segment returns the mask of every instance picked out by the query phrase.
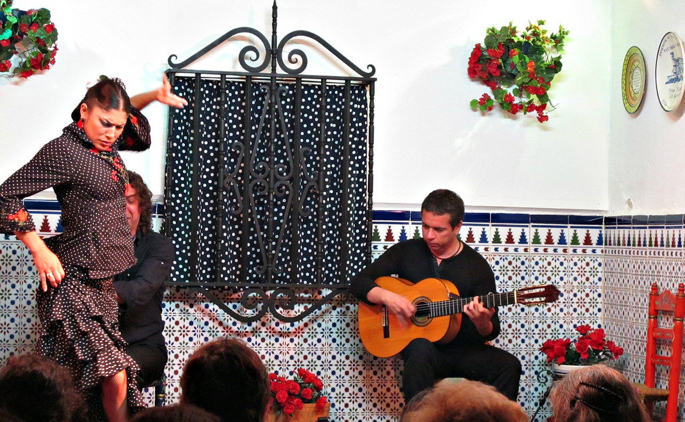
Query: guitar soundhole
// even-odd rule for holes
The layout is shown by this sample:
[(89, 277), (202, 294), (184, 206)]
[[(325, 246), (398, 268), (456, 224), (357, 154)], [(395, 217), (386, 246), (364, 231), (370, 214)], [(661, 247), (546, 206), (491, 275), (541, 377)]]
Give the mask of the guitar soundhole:
[(419, 297), (414, 300), (413, 303), (416, 306), (417, 310), (412, 319), (413, 323), (418, 326), (422, 327), (427, 325), (431, 322), (432, 318), (430, 316), (430, 309), (428, 305), (432, 302), (428, 298), (424, 297)]

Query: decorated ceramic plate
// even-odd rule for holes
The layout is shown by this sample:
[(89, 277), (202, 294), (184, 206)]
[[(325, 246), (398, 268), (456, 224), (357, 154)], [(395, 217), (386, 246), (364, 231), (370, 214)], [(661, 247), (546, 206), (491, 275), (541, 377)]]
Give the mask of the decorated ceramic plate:
[(657, 94), (661, 105), (664, 110), (670, 112), (678, 107), (683, 97), (683, 58), (685, 55), (683, 48), (683, 43), (679, 36), (674, 32), (667, 32), (661, 40), (656, 60), (655, 77)]
[(645, 90), (646, 78), (646, 68), (643, 54), (637, 46), (632, 46), (627, 52), (623, 62), (622, 79), (622, 94), (624, 107), (628, 113), (635, 113), (641, 105)]

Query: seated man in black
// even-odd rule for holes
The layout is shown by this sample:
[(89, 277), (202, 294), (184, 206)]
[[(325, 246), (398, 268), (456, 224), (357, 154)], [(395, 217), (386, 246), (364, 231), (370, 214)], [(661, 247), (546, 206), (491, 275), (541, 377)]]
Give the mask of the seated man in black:
[(378, 277), (394, 275), (415, 284), (427, 278), (444, 279), (454, 284), (462, 297), (474, 297), (473, 301), (464, 306), (460, 331), (451, 342), (444, 344), (434, 344), (423, 338), (414, 339), (401, 353), (404, 360), (403, 387), (406, 402), (423, 390), (432, 386), (436, 380), (448, 377), (460, 377), (492, 385), (511, 400), (516, 400), (521, 372), (521, 364), (514, 355), (486, 343), (499, 335), (500, 325), (497, 310), (484, 307), (479, 298), (490, 292), (497, 292), (493, 272), (486, 260), (469, 246), (459, 240), (457, 236), (462, 226), (464, 207), (462, 199), (454, 192), (447, 190), (436, 190), (427, 196), (421, 207), (423, 239), (415, 239), (404, 241), (392, 246), (380, 257), (351, 280), (351, 291), (359, 299), (370, 304), (382, 304), (400, 318), (410, 318), (416, 311), (414, 304), (403, 296), (378, 286), (375, 281)]
[(138, 173), (128, 171), (130, 187), (126, 191), (126, 213), (131, 229), (131, 233), (135, 238), (135, 255), (138, 261), (135, 265), (116, 277), (114, 284), (120, 313), (119, 320), (121, 333), (128, 344), (127, 353), (137, 362), (141, 369), (137, 380), (139, 389), (147, 386), (162, 377), (168, 356), (163, 333), (164, 323), (162, 319), (162, 301), (165, 289), (164, 280), (169, 276), (172, 262), (175, 255), (175, 248), (170, 239), (151, 230), (152, 194)]

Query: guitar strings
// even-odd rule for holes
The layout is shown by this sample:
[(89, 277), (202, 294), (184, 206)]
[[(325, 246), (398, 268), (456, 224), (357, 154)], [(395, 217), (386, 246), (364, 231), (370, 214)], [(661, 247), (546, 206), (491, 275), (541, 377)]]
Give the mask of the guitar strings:
[[(471, 302), (474, 298), (458, 298), (460, 299), (455, 299), (437, 302), (422, 303), (418, 304), (416, 314), (423, 315), (427, 315), (431, 317), (438, 316), (442, 316), (462, 312), (464, 306)], [(512, 303), (512, 299), (515, 299), (515, 292), (507, 292), (498, 294), (491, 293), (485, 296), (481, 296), (481, 300), (485, 299), (483, 302), (485, 307), (489, 308)], [(506, 298), (506, 300), (500, 300), (498, 304), (497, 302), (498, 297), (499, 299)]]

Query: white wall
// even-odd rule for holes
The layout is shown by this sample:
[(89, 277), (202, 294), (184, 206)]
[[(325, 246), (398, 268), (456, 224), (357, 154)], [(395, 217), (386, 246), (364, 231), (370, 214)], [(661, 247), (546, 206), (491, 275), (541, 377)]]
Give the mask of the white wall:
[[(375, 199), (376, 208), (386, 205), (409, 207), (418, 205), (427, 192), (440, 186), (455, 189), (473, 207), (605, 211), (608, 207), (608, 158), (610, 106), (617, 101), (610, 96), (615, 84), (616, 56), (611, 55), (611, 1), (580, 0), (572, 3), (524, 0), (513, 6), (510, 1), (494, 0), (488, 3), (439, 0), (423, 3), (405, 1), (282, 0), (279, 4), (279, 36), (304, 28), (321, 36), (363, 69), (369, 62), (377, 67)], [(232, 28), (251, 25), (270, 38), (271, 0), (250, 1), (228, 0), (190, 3), (178, 0), (97, 2), (81, 0), (14, 0), (17, 8), (45, 7), (51, 10), (60, 36), (57, 63), (52, 70), (17, 84), (0, 78), (0, 180), (4, 180), (68, 123), (68, 114), (84, 94), (86, 83), (101, 74), (120, 76), (133, 94), (156, 87), (170, 53), (184, 58)], [(505, 117), (498, 110), (486, 117), (470, 110), (468, 103), (488, 88), (467, 78), (466, 65), (473, 44), (482, 41), (487, 27), (507, 25), (510, 20), (520, 28), (537, 19), (547, 19), (548, 28), (556, 31), (560, 23), (570, 30), (563, 70), (556, 78), (549, 95), (558, 107), (543, 126), (531, 116)], [(164, 108), (157, 105), (145, 110), (153, 125), (153, 150), (140, 154), (125, 153), (127, 166), (142, 173), (156, 194), (162, 193), (163, 151), (165, 127)], [(224, 69), (231, 68), (237, 48), (228, 46), (212, 56)]]
[[(680, 188), (681, 181), (685, 179), (685, 127), (682, 117), (685, 106), (684, 102), (676, 111), (668, 113), (662, 110), (657, 96), (654, 76), (657, 51), (662, 38), (669, 30), (685, 37), (685, 3), (678, 0), (622, 0), (619, 7), (615, 8), (613, 15), (613, 50), (611, 64), (611, 140), (609, 159), (609, 182), (610, 202), (609, 211), (613, 214), (682, 214), (685, 210), (685, 189)], [(647, 71), (647, 88), (641, 109), (634, 115), (627, 114), (622, 104), (621, 89), (621, 69), (626, 52), (633, 45), (638, 46), (644, 54)]]

